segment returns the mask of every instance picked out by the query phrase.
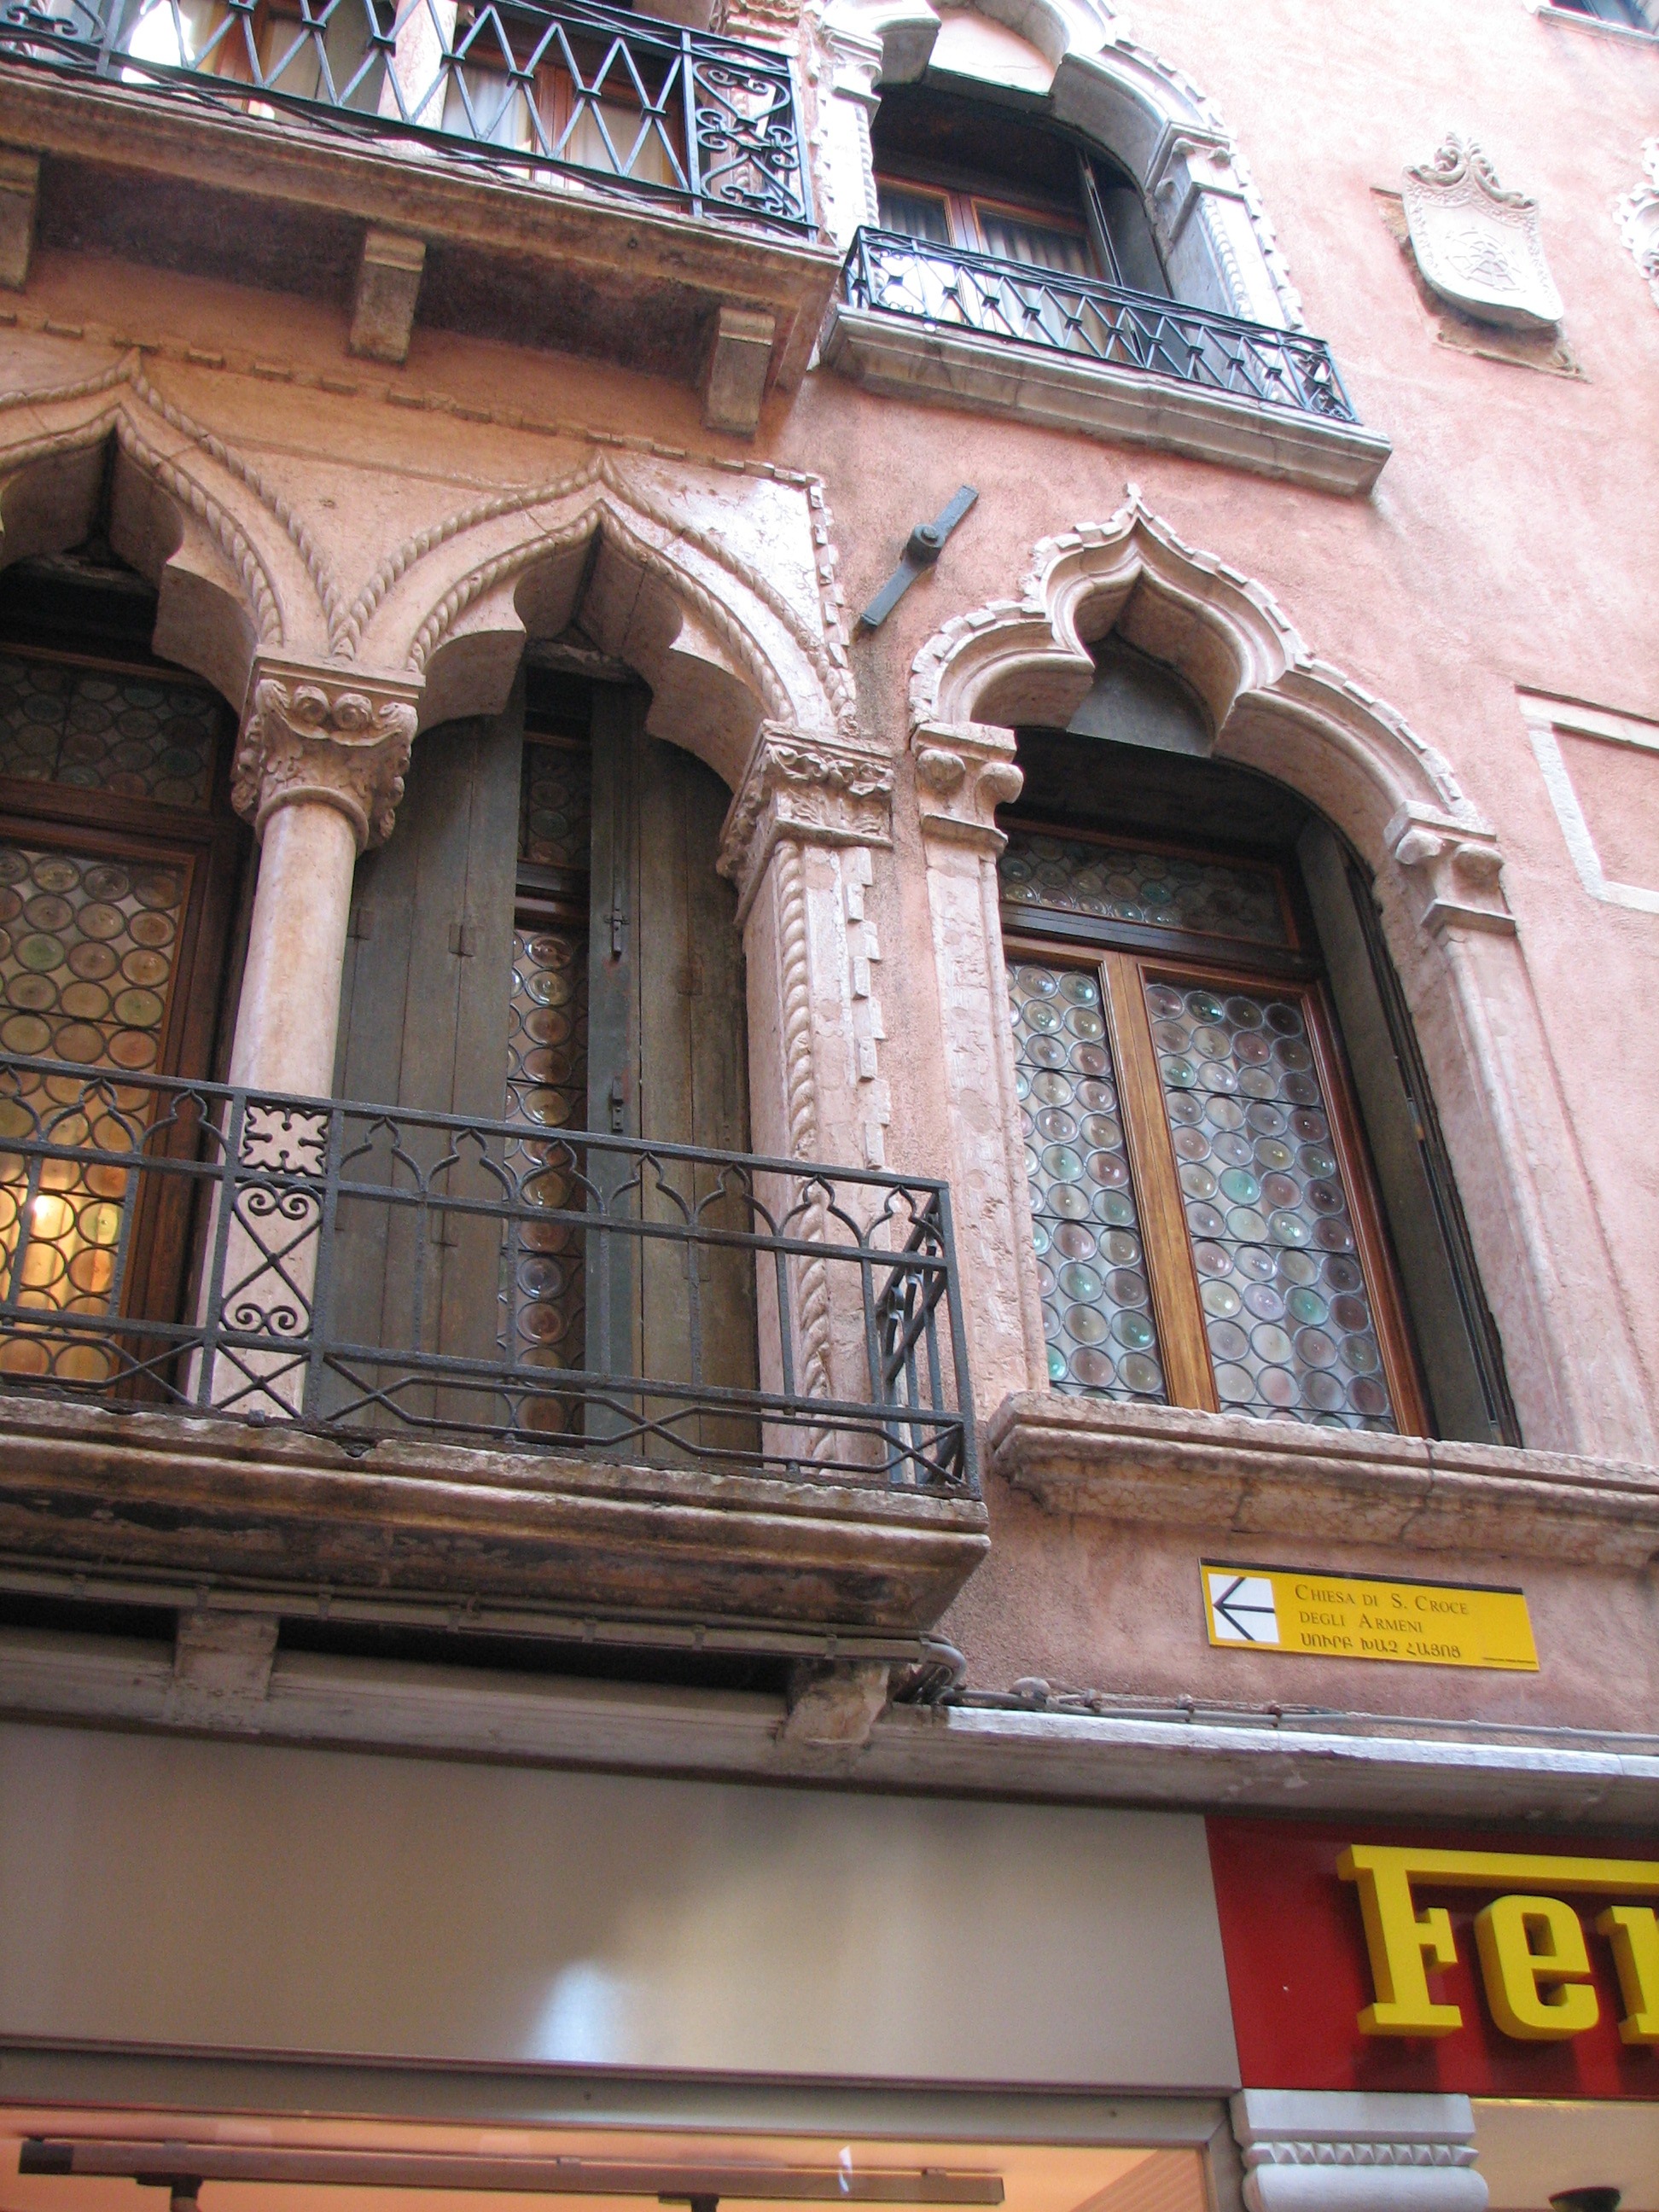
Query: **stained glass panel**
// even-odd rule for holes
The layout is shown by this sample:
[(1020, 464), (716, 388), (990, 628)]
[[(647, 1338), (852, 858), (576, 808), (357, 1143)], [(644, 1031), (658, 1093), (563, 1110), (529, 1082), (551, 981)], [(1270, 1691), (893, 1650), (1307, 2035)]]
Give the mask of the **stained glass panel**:
[(1056, 1389), (1163, 1402), (1165, 1389), (1098, 978), (1089, 971), (1021, 960), (1009, 968), (1017, 1069), (1051, 1382)]
[(216, 744), (224, 713), (216, 696), (198, 685), (0, 653), (0, 775), (28, 781), (52, 782), (185, 808), (204, 810), (210, 802)]
[[(174, 976), (187, 879), (179, 867), (29, 846), (0, 841), (0, 1044), (7, 1052), (127, 1072), (149, 1070), (158, 1061)], [(143, 1118), (149, 1101), (143, 1091), (112, 1085), (109, 1102), (127, 1118), (101, 1137), (94, 1114), (52, 1115), (53, 1079), (17, 1069), (12, 1097), (0, 1108), (0, 1265), (9, 1296), (25, 1306), (58, 1312), (106, 1313), (117, 1297), (117, 1251), (126, 1170), (72, 1160), (46, 1162), (34, 1185), (21, 1158), (3, 1154), (3, 1135), (29, 1130), (44, 1108), (58, 1142), (129, 1149), (131, 1121)], [(12, 1336), (0, 1348), (0, 1369), (98, 1380), (112, 1369), (112, 1355), (95, 1342)]]
[(1000, 861), (1002, 897), (1013, 905), (1280, 946), (1291, 944), (1277, 872), (1267, 866), (1213, 860), (1015, 829)]
[(1302, 1000), (1294, 994), (1157, 981), (1146, 985), (1146, 994), (1222, 1411), (1392, 1433), (1396, 1425), (1345, 1184)]
[(539, 741), (525, 744), (520, 836), (520, 859), (530, 864), (586, 873), (590, 865), (591, 818), (590, 757), (586, 750)]

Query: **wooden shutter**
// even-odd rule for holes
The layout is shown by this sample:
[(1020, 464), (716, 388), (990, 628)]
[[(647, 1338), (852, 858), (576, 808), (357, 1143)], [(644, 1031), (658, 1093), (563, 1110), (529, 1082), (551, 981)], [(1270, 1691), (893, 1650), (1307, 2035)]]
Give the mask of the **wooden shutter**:
[[(715, 869), (728, 793), (720, 780), (684, 750), (646, 736), (643, 695), (606, 686), (596, 694), (593, 736), (593, 811), (588, 1049), (590, 1127), (669, 1144), (745, 1152), (749, 1146), (744, 967), (732, 890)], [(589, 1238), (589, 1364), (686, 1382), (753, 1389), (756, 1373), (753, 1266), (742, 1252), (702, 1252), (694, 1283), (681, 1246), (609, 1237), (604, 1309), (599, 1289), (599, 1237)], [(677, 1170), (668, 1179), (708, 1225), (748, 1229), (746, 1208), (722, 1199), (719, 1169)], [(682, 1427), (682, 1437), (703, 1447), (749, 1443), (738, 1425), (702, 1419)], [(665, 1221), (679, 1215), (648, 1171), (628, 1211)], [(657, 1439), (646, 1455), (679, 1457), (674, 1445)], [(626, 1179), (618, 1164), (605, 1171), (611, 1189)]]
[[(500, 1120), (503, 1109), (523, 715), (521, 685), (502, 716), (444, 725), (417, 738), (393, 836), (359, 862), (343, 987), (335, 1095), (365, 1103)], [(415, 1215), (349, 1201), (342, 1205), (333, 1325), (338, 1336), (369, 1345), (411, 1346)], [(424, 1349), (455, 1355), (495, 1356), (499, 1230), (489, 1218), (453, 1216), (449, 1242), (428, 1255)], [(399, 1401), (410, 1412), (434, 1413), (437, 1401), (409, 1395)], [(391, 1172), (383, 1145), (370, 1172)], [(464, 1188), (457, 1170), (447, 1183), (453, 1195)], [(468, 1195), (495, 1196), (481, 1182)]]
[(1438, 1435), (1453, 1440), (1518, 1443), (1520, 1434), (1503, 1372), (1501, 1348), (1474, 1270), (1472, 1249), (1403, 1005), (1389, 1006), (1378, 978), (1386, 954), (1370, 938), (1350, 866), (1334, 833), (1316, 821), (1305, 829), (1297, 848), (1392, 1239)]

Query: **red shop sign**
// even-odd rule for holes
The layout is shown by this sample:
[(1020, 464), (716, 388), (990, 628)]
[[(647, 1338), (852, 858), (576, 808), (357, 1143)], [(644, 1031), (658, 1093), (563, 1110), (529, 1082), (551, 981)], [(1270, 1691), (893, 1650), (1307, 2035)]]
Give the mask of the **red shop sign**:
[(1479, 1832), (1445, 1833), (1217, 1818), (1206, 1823), (1243, 2081), (1249, 2087), (1430, 2090), (1547, 2098), (1659, 2096), (1659, 1848), (1636, 1854), (1529, 1835), (1513, 1842)]

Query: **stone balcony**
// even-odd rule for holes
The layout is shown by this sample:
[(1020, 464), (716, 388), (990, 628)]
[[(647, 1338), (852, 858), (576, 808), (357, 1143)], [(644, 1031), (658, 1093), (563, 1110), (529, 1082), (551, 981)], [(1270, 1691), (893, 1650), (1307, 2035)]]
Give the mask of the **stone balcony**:
[(145, 1590), (147, 1605), (185, 1604), (199, 1585), (286, 1613), (371, 1598), (443, 1617), (483, 1608), (574, 1620), (577, 1642), (606, 1621), (744, 1632), (757, 1649), (793, 1650), (803, 1634), (916, 1638), (939, 1618), (987, 1548), (947, 1193), (936, 1182), (550, 1129), (264, 1094), (9, 1058), (0, 1072), (0, 1583)]
[(45, 244), (335, 299), (349, 316), (352, 351), (392, 363), (404, 358), (415, 323), (591, 356), (702, 386), (709, 427), (750, 434), (766, 392), (793, 389), (803, 372), (837, 274), (835, 252), (819, 241), (790, 64), (771, 49), (580, 0), (548, 6), (513, 0), (329, 0), (295, 16), (235, 1), (185, 10), (173, 0), (66, 0), (63, 13), (13, 15), (0, 29), (0, 280), (21, 283), (33, 235)]

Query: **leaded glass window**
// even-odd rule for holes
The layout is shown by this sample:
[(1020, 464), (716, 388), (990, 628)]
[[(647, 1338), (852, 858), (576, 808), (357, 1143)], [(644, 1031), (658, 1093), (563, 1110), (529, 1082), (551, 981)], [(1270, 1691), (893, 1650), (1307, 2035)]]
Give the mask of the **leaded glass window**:
[(1282, 871), (1269, 863), (1021, 825), (1012, 831), (1000, 864), (1015, 1057), (1050, 1379), (1059, 1390), (1361, 1430), (1415, 1432), (1424, 1425), (1420, 1391), (1347, 1081), (1314, 954)]

